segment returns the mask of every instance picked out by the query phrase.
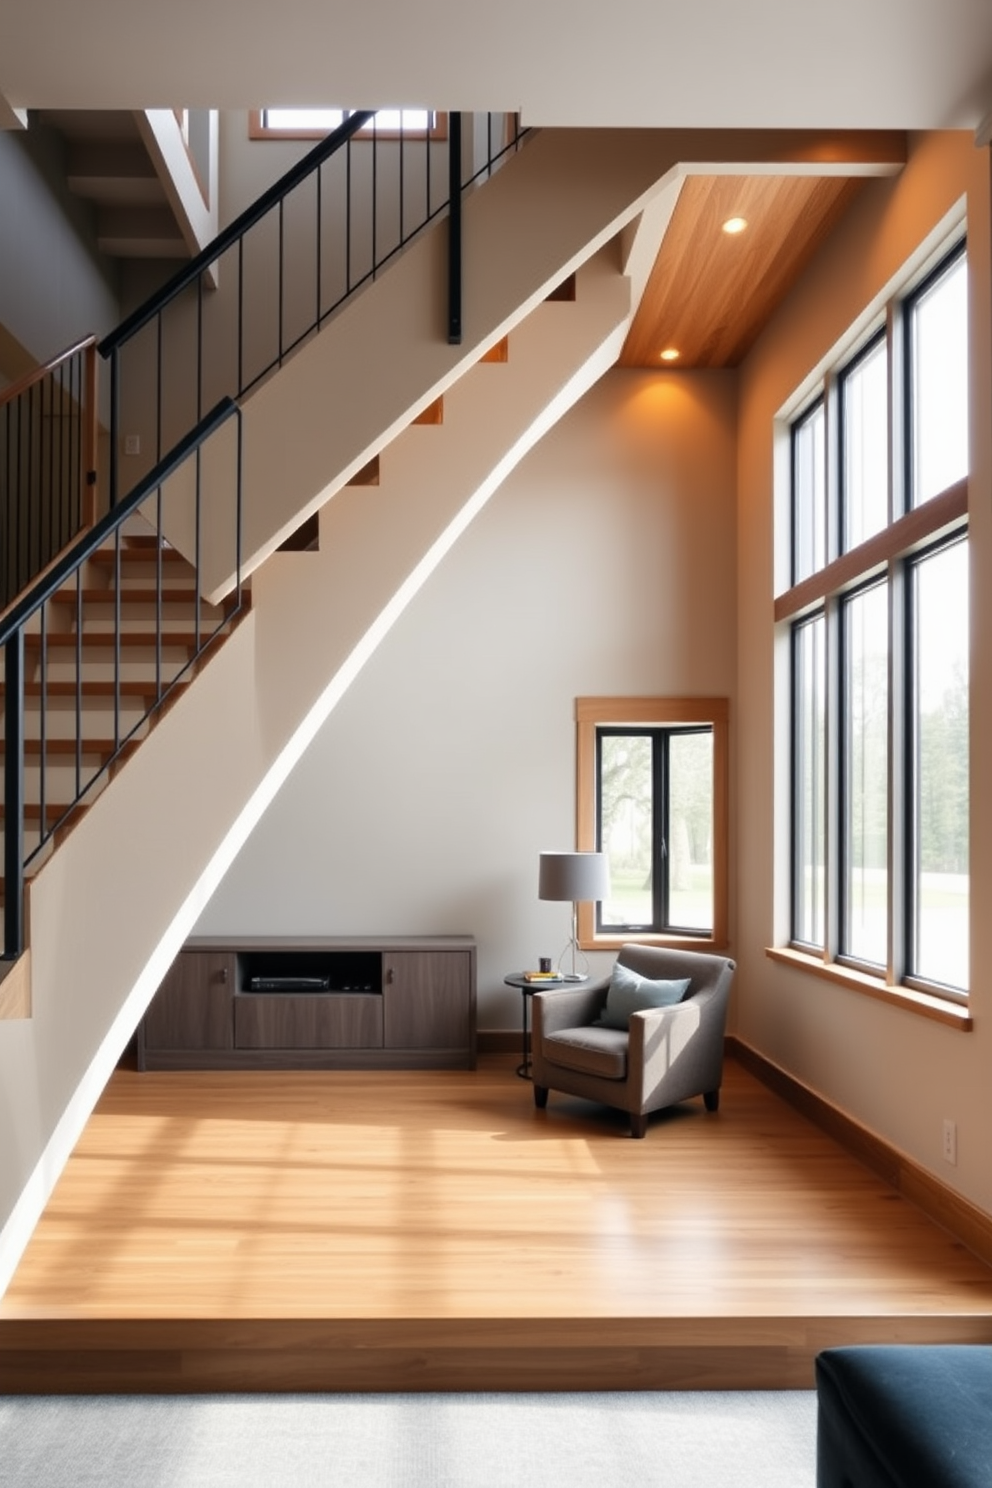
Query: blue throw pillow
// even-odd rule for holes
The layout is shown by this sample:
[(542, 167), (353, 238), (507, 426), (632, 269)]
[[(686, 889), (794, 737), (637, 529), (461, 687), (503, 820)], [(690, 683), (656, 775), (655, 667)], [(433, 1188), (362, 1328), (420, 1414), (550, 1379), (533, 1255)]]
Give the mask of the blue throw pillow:
[(605, 1005), (597, 1022), (602, 1026), (628, 1031), (630, 1014), (643, 1010), (677, 1004), (683, 1000), (690, 986), (690, 979), (670, 980), (651, 980), (618, 963), (614, 967)]

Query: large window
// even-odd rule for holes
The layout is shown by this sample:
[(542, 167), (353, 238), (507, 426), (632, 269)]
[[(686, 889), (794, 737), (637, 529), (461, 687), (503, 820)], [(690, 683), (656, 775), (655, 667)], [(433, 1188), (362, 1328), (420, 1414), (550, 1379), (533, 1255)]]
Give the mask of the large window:
[(776, 600), (776, 618), (791, 631), (792, 787), (792, 944), (888, 988), (905, 987), (950, 1001), (965, 1001), (968, 983), (968, 777), (967, 284), (964, 245), (960, 243), (906, 296), (888, 307), (884, 322), (822, 385), (791, 425), (792, 587)]
[(578, 745), (578, 846), (605, 852), (610, 862), (610, 896), (597, 906), (580, 906), (580, 939), (586, 948), (607, 948), (632, 940), (666, 944), (721, 945), (726, 943), (727, 905), (727, 707), (725, 699), (588, 698), (577, 701)]

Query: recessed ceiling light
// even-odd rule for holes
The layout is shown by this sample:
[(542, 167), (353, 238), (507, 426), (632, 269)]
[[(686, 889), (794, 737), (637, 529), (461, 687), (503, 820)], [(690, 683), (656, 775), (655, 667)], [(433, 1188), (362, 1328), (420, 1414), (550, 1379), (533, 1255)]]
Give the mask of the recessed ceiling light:
[(748, 224), (746, 219), (740, 216), (732, 216), (722, 223), (722, 230), (729, 235), (736, 235), (742, 232), (747, 228)]
[(663, 350), (660, 354), (660, 359), (667, 362), (672, 362), (678, 359), (680, 355), (679, 351), (675, 348), (670, 347)]

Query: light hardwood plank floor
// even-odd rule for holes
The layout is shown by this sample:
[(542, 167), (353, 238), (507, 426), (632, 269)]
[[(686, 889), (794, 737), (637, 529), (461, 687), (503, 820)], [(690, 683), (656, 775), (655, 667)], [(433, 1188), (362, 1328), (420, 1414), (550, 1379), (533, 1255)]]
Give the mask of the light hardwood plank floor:
[(718, 1114), (694, 1101), (651, 1119), (646, 1140), (633, 1141), (623, 1116), (555, 1093), (541, 1113), (507, 1057), (488, 1056), (471, 1072), (116, 1073), (78, 1144), (0, 1308), (0, 1389), (111, 1388), (128, 1373), (140, 1388), (601, 1388), (810, 1385), (813, 1355), (829, 1342), (901, 1339), (992, 1341), (992, 1271), (731, 1060)]

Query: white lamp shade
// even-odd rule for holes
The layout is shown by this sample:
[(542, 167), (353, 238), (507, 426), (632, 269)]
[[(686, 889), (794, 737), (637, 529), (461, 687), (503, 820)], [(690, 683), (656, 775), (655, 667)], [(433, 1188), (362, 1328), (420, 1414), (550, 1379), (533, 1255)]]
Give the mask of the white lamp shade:
[(543, 900), (582, 902), (603, 900), (609, 893), (609, 868), (606, 854), (599, 852), (542, 852), (540, 856), (539, 877), (539, 898)]

